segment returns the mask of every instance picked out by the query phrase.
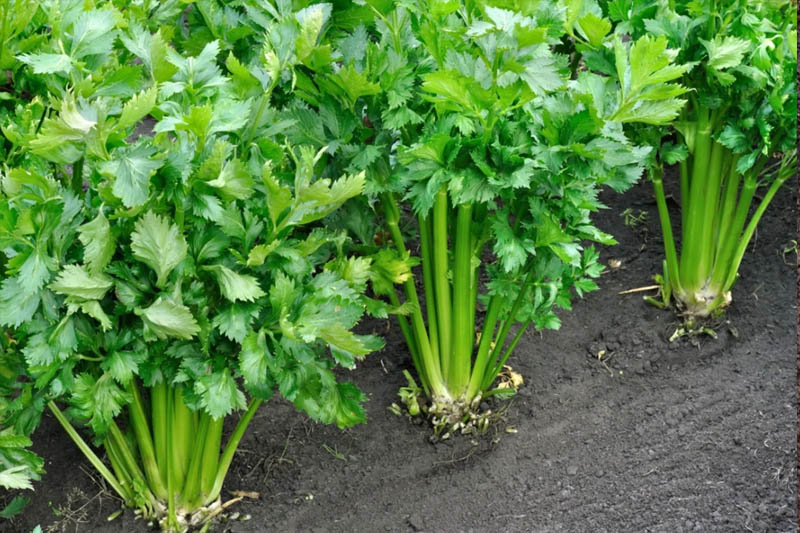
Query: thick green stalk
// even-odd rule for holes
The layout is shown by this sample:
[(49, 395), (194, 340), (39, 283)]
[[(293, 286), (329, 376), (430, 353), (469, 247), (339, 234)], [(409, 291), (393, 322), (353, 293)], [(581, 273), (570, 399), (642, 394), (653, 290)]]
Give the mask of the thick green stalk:
[(167, 484), (167, 476), (166, 472), (168, 452), (167, 443), (167, 386), (163, 379), (162, 382), (154, 384), (150, 389), (151, 401), (151, 416), (153, 435), (153, 439), (155, 455), (162, 483), (165, 488)]
[(506, 340), (511, 328), (515, 322), (515, 318), (526, 296), (528, 284), (534, 269), (529, 269), (520, 287), (514, 302), (506, 320), (504, 320), (499, 330), (494, 342), (494, 347), (491, 351), (488, 361), (489, 365), (484, 369), (481, 369), (484, 374), (489, 370), (490, 366), (494, 366), (505, 344)]
[(50, 400), (48, 407), (61, 425), (73, 441), (92, 465), (123, 500), (127, 501), (124, 488), (119, 483), (115, 476), (111, 472), (77, 432), (54, 402)]
[(681, 206), (681, 226), (682, 232), (687, 225), (687, 219), (689, 211), (689, 195), (690, 185), (688, 165), (691, 157), (684, 160), (679, 163), (680, 182)]
[(432, 244), (432, 218), (419, 216), (418, 220), (420, 239), (421, 255), (422, 253), (421, 263), (423, 274), (423, 282), (426, 305), (428, 329), (432, 352), (435, 360), (440, 361), (439, 346), (438, 324), (436, 310), (436, 300), (434, 294), (434, 287), (433, 266), (434, 262)]
[[(478, 267), (472, 267), (470, 274), (470, 288), (469, 311), (470, 311), (469, 322), (472, 326), (474, 332), (477, 328), (475, 327), (476, 321), (476, 316), (478, 303), (479, 269)], [(472, 343), (474, 348), (476, 341), (476, 336), (473, 332), (471, 336)]]
[(470, 402), (480, 390), (481, 385), (484, 379), (484, 372), (487, 366), (487, 362), (489, 355), (491, 342), (494, 336), (494, 332), (502, 305), (501, 299), (494, 295), (490, 300), (482, 331), (479, 345), (465, 399)]
[(718, 228), (715, 245), (715, 267), (719, 257), (722, 252), (723, 245), (726, 241), (732, 224), (741, 181), (741, 175), (735, 169), (736, 162), (739, 158), (735, 156), (732, 160), (725, 184), (722, 200), (722, 205), (719, 212)]
[(220, 449), (224, 419), (221, 417), (216, 419), (212, 417), (209, 421), (208, 431), (204, 445), (203, 456), (201, 466), (201, 491), (204, 502), (212, 491), (219, 464)]
[(736, 281), (738, 270), (748, 245), (764, 212), (781, 186), (788, 177), (788, 176), (774, 180), (764, 197), (756, 209), (741, 238), (735, 251), (729, 268), (727, 277), (722, 288), (723, 293), (728, 291)]
[(142, 486), (147, 486), (144, 474), (141, 470), (132, 451), (129, 446), (125, 437), (115, 422), (112, 421), (109, 429), (109, 433), (107, 438), (111, 440), (121, 462), (121, 464), (128, 474), (134, 481), (142, 484)]
[(682, 251), (680, 267), (681, 280), (685, 290), (691, 292), (698, 290), (702, 284), (699, 274), (698, 265), (704, 244), (701, 232), (705, 202), (704, 193), (707, 189), (706, 185), (707, 173), (711, 156), (711, 131), (709, 119), (709, 110), (699, 105), (696, 109), (697, 115), (697, 125), (688, 203), (688, 210), (686, 223), (683, 228)]
[(746, 222), (749, 211), (757, 185), (757, 178), (753, 173), (748, 173), (745, 177), (733, 220), (727, 232), (720, 252), (717, 257), (712, 274), (710, 284), (712, 288), (721, 289), (725, 283), (732, 264), (732, 260)]
[(181, 478), (176, 479), (176, 470), (174, 462), (175, 434), (174, 400), (173, 389), (168, 389), (166, 395), (166, 439), (167, 451), (166, 474), (167, 478), (168, 506), (167, 522), (170, 529), (177, 529), (178, 525), (176, 511), (176, 489), (183, 483)]
[(697, 256), (696, 273), (697, 278), (703, 286), (708, 280), (713, 266), (714, 238), (714, 220), (717, 214), (717, 209), (720, 196), (722, 169), (724, 165), (724, 160), (729, 157), (726, 148), (712, 139), (711, 143), (712, 147), (706, 178), (706, 187), (702, 197), (704, 206), (699, 230), (700, 232), (699, 239), (700, 243)]
[(138, 388), (132, 379), (129, 387), (132, 397), (132, 401), (129, 406), (130, 422), (136, 439), (141, 461), (148, 481), (149, 486), (157, 498), (162, 499), (166, 499), (167, 495), (167, 490), (163, 483), (156, 459), (151, 435), (148, 422), (145, 415), (142, 400)]
[(200, 497), (203, 452), (204, 448), (203, 444), (207, 439), (210, 416), (204, 412), (199, 415), (199, 423), (194, 438), (194, 444), (187, 474), (180, 496), (182, 506), (190, 509), (197, 505)]
[(667, 294), (682, 291), (679, 274), (679, 266), (677, 254), (670, 217), (666, 203), (666, 198), (663, 185), (663, 169), (660, 167), (651, 169), (650, 176), (654, 189), (656, 198), (657, 206), (664, 242), (666, 261), (666, 265), (665, 272), (666, 276), (665, 283), (669, 284), (669, 287), (665, 288)]
[[(406, 317), (401, 315), (397, 315), (397, 320), (407, 346), (411, 355), (414, 367), (418, 369), (423, 368), (419, 353), (419, 349), (417, 341)], [(427, 395), (429, 392), (428, 377), (426, 372), (420, 372), (420, 380)], [(389, 299), (393, 306), (397, 308), (401, 305), (398, 296), (394, 291), (389, 291)]]
[(510, 356), (513, 352), (525, 332), (532, 322), (528, 320), (519, 327), (517, 332), (502, 357), (491, 370), (491, 371), (485, 374), (484, 380), (481, 389), (485, 390), (489, 388), (496, 377), (500, 372)]
[(473, 345), (474, 323), (470, 323), (471, 313), (472, 279), (472, 238), (471, 234), (472, 212), (472, 204), (461, 204), (457, 210), (456, 235), (454, 249), (453, 294), (452, 333), (452, 348), (448, 385), (454, 396), (459, 396), (469, 382), (472, 349)]
[(236, 450), (246, 430), (262, 402), (262, 399), (252, 399), (249, 404), (247, 411), (243, 414), (228, 441), (220, 458), (214, 482), (211, 491), (207, 496), (204, 504), (210, 504), (218, 497), (221, 491), (223, 483), (228, 471)]
[(173, 405), (172, 436), (173, 442), (171, 448), (172, 455), (173, 475), (174, 486), (180, 488), (183, 484), (188, 466), (191, 450), (194, 445), (192, 431), (192, 412), (186, 405), (183, 398), (182, 387), (173, 387), (172, 393), (173, 395)]
[(449, 368), (452, 356), (451, 349), (452, 322), (451, 315), (452, 306), (448, 273), (449, 262), (448, 253), (448, 234), (447, 230), (448, 202), (446, 189), (442, 188), (436, 195), (433, 208), (433, 227), (434, 289), (438, 322), (439, 344), (439, 350), (441, 365), (441, 374), (446, 380), (449, 375)]
[(726, 207), (725, 203), (728, 190), (728, 185), (733, 178), (731, 170), (732, 166), (737, 159), (736, 155), (726, 149), (723, 158), (718, 191), (718, 204), (714, 214), (711, 247), (712, 267), (713, 265), (713, 260), (716, 256), (716, 246), (720, 232), (723, 213)]
[(106, 450), (106, 454), (112, 467), (115, 476), (120, 486), (125, 492), (123, 499), (127, 504), (134, 501), (133, 484), (132, 479), (125, 469), (110, 439), (106, 439), (104, 446)]
[[(427, 379), (432, 394), (436, 396), (447, 397), (449, 393), (443, 383), (438, 360), (434, 360), (423, 317), (419, 300), (412, 275), (403, 284), (407, 300), (412, 303), (411, 320), (412, 329), (419, 349), (419, 358), (422, 364), (417, 366), (417, 371), (423, 381)], [(403, 254), (407, 253), (399, 226), (399, 209), (395, 197), (390, 193), (386, 193), (381, 196), (386, 216), (386, 223), (396, 247)], [(428, 375), (423, 378), (423, 373)]]

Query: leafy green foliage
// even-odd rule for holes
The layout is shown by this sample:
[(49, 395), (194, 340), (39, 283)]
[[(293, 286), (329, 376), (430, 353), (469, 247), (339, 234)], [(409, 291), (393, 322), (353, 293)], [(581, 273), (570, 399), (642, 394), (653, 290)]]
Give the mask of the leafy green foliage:
[[(359, 261), (359, 276), (347, 269), (349, 237), (320, 222), (364, 191), (366, 175), (358, 170), (324, 173), (324, 150), (288, 141), (273, 119), (296, 111), (295, 85), (307, 69), (332, 62), (325, 34), (332, 8), (322, 3), (296, 12), (283, 2), (278, 12), (263, 6), (233, 7), (206, 0), (186, 6), (173, 2), (128, 5), (73, 2), (26, 3), (0, 0), (3, 19), (0, 62), (13, 78), (14, 93), (0, 101), (4, 162), (0, 190), (0, 424), (0, 482), (11, 488), (28, 488), (41, 472), (41, 461), (24, 449), (49, 401), (66, 402), (70, 419), (89, 428), (96, 442), (118, 447), (115, 420), (134, 404), (136, 386), (179, 389), (188, 407), (216, 420), (280, 393), (315, 420), (344, 427), (364, 421), (363, 394), (334, 375), (336, 365), (350, 367), (383, 344), (379, 338), (351, 332), (366, 312), (387, 316), (391, 306), (365, 296), (369, 283), (388, 283), (369, 260)], [(133, 505), (153, 505), (141, 491)], [(253, 48), (256, 33), (270, 39)], [(158, 420), (147, 412), (153, 435)]]
[[(601, 3), (616, 26), (615, 34), (647, 43), (652, 52), (636, 55), (649, 69), (660, 67), (646, 78), (680, 75), (680, 86), (673, 86), (673, 94), (656, 110), (647, 101), (646, 114), (653, 110), (657, 121), (644, 121), (666, 127), (630, 128), (627, 133), (654, 148), (649, 161), (665, 237), (665, 272), (661, 279), (663, 303), (674, 301), (689, 321), (718, 312), (731, 301), (729, 291), (737, 277), (738, 266), (759, 219), (777, 190), (796, 170), (797, 116), (796, 70), (797, 66), (797, 4), (792, 2), (713, 2), (709, 0), (662, 2), (621, 0)], [(666, 203), (662, 165), (680, 164), (681, 182), (681, 245), (678, 251)], [(769, 186), (751, 219), (747, 220), (756, 187)], [(655, 44), (678, 63), (671, 67), (651, 53), (656, 51)], [(679, 91), (689, 90), (686, 107), (672, 106)], [(664, 95), (670, 91), (657, 85), (652, 90)], [(635, 43), (631, 48), (629, 64), (633, 66)], [(605, 58), (587, 55), (587, 60), (598, 62)], [(617, 53), (617, 69), (623, 56)]]
[[(386, 277), (405, 284), (412, 325), (407, 339), (422, 385), (441, 405), (467, 394), (467, 403), (492, 383), (494, 361), (488, 355), (489, 342), (472, 353), (477, 341), (473, 308), (483, 303), (494, 319), (481, 335), (493, 339), (496, 322), (556, 329), (560, 324), (553, 310), (558, 306), (569, 308), (571, 296), (593, 290), (600, 271), (596, 253), (584, 241), (612, 243), (613, 239), (593, 226), (590, 215), (603, 207), (597, 197), (601, 185), (624, 191), (638, 179), (651, 149), (634, 145), (623, 132), (623, 122), (661, 123), (675, 117), (686, 89), (673, 82), (688, 68), (673, 65), (674, 56), (663, 39), (645, 39), (627, 44), (612, 34), (612, 23), (597, 6), (571, 2), (566, 11), (554, 2), (514, 3), (409, 2), (369, 3), (370, 11), (357, 27), (336, 27), (337, 9), (331, 17), (336, 31), (333, 64), (312, 66), (300, 97), (305, 100), (279, 116), (289, 124), (283, 129), (291, 143), (313, 143), (325, 153), (327, 173), (365, 172), (365, 190), (381, 203), (397, 253), (384, 250), (402, 269)], [(436, 312), (438, 322), (421, 330), (422, 316), (407, 268), (414, 263), (403, 248), (399, 201), (405, 202), (416, 217), (420, 231), (433, 241), (431, 252), (421, 251), (429, 318)], [(563, 54), (572, 45), (594, 53), (594, 62)], [(383, 236), (361, 231), (352, 221), (347, 228), (370, 245)], [(461, 338), (459, 347), (451, 350), (443, 330)], [(452, 359), (448, 370), (434, 368), (446, 356)], [(394, 296), (392, 286), (379, 284), (381, 294)], [(452, 302), (473, 290), (479, 294), (458, 303)], [(457, 233), (470, 249), (458, 251)], [(437, 206), (445, 221), (436, 227)], [(373, 260), (391, 271), (391, 261)], [(472, 289), (473, 279), (487, 280)], [(506, 338), (497, 338), (498, 351)]]

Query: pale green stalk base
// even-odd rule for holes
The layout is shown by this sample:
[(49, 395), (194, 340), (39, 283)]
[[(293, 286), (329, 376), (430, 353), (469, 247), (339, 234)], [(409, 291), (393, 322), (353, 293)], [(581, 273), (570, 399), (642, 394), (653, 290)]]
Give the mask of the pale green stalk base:
[[(422, 261), (423, 287), (426, 303), (427, 322), (423, 315), (413, 278), (409, 277), (404, 284), (406, 299), (413, 305), (409, 317), (401, 317), (401, 326), (422, 388), (410, 379), (409, 386), (402, 388), (399, 395), (411, 416), (423, 413), (430, 418), (436, 435), (443, 438), (455, 431), (483, 430), (487, 426), (489, 413), (479, 413), (480, 404), (528, 325), (523, 325), (504, 352), (515, 317), (527, 294), (531, 277), (530, 264), (523, 268), (519, 279), (521, 286), (515, 302), (509, 307), (498, 296), (490, 299), (481, 333), (476, 335), (476, 312), (479, 268), (482, 250), (488, 239), (487, 228), (473, 223), (475, 205), (468, 204), (451, 205), (447, 192), (444, 188), (437, 193), (433, 208), (427, 216), (418, 218)], [(398, 251), (405, 254), (406, 248), (399, 227), (399, 207), (392, 193), (383, 193), (382, 198), (387, 227)], [(423, 390), (429, 401), (420, 403), (419, 395)], [(393, 304), (400, 304), (395, 294), (391, 295)]]
[(782, 184), (795, 172), (796, 152), (785, 154), (777, 169), (772, 168), (770, 186), (748, 221), (748, 217), (762, 171), (768, 160), (763, 157), (744, 177), (736, 173), (738, 157), (712, 139), (711, 128), (706, 111), (700, 113), (699, 134), (694, 146), (692, 173), (688, 172), (688, 163), (681, 164), (681, 177), (683, 238), (681, 254), (678, 258), (664, 191), (661, 168), (654, 168), (650, 170), (664, 240), (665, 254), (663, 275), (659, 280), (663, 302), (657, 305), (673, 305), (688, 323), (719, 314), (732, 302), (731, 290), (738, 277), (738, 271), (747, 248), (765, 211)]
[(181, 533), (200, 526), (217, 515), (231, 503), (223, 504), (220, 498), (223, 483), (239, 443), (261, 403), (258, 399), (252, 399), (221, 453), (222, 419), (216, 420), (204, 413), (193, 413), (183, 402), (181, 389), (158, 385), (151, 389), (150, 400), (152, 416), (146, 417), (141, 397), (135, 385), (131, 384), (130, 424), (135, 438), (130, 441), (113, 421), (104, 444), (112, 468), (110, 470), (82, 438), (59, 408), (52, 401), (47, 405), (61, 425), (94, 467), (117, 494), (145, 520), (156, 522), (164, 532)]

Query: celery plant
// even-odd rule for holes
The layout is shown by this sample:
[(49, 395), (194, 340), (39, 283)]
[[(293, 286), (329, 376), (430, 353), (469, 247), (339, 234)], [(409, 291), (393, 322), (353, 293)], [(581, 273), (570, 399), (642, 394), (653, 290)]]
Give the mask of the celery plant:
[[(412, 413), (417, 410), (413, 391), (420, 390), (430, 399), (425, 408), (438, 432), (485, 425), (487, 418), (475, 413), (482, 398), (508, 391), (493, 384), (528, 327), (559, 328), (555, 307), (570, 309), (571, 294), (592, 291), (601, 269), (596, 251), (584, 241), (612, 243), (613, 238), (594, 227), (589, 215), (602, 207), (596, 196), (604, 184), (621, 192), (638, 179), (648, 149), (633, 146), (622, 132), (622, 121), (662, 122), (673, 118), (682, 104), (681, 87), (666, 83), (682, 74), (683, 69), (671, 66), (665, 40), (645, 39), (631, 45), (608, 37), (609, 30), (592, 33), (592, 42), (618, 56), (622, 68), (622, 78), (634, 76), (637, 88), (618, 101), (619, 86), (613, 78), (592, 74), (556, 51), (585, 13), (568, 14), (556, 4), (547, 1), (506, 10), (489, 2), (404, 2), (401, 6), (375, 1), (366, 12), (333, 13), (332, 21), (361, 21), (354, 31), (341, 28), (335, 62), (328, 70), (316, 68), (303, 92), (308, 103), (319, 110), (316, 116), (300, 105), (286, 114), (295, 121), (286, 135), (295, 139), (321, 138), (330, 148), (329, 164), (367, 170), (368, 188), (379, 202), (392, 244), (401, 257), (409, 258), (412, 250), (405, 231), (411, 217), (419, 237), (420, 293), (412, 276), (403, 283), (408, 316), (398, 317), (419, 381), (403, 392)], [(394, 304), (401, 304), (398, 294), (387, 291)]]
[[(797, 63), (796, 2), (693, 1), (670, 0), (655, 3), (621, 0), (605, 4), (609, 15), (617, 24), (617, 33), (637, 36), (647, 34), (666, 38), (672, 47), (680, 50), (676, 61), (693, 66), (683, 77), (682, 83), (691, 90), (688, 103), (670, 129), (640, 131), (643, 140), (660, 147), (651, 164), (650, 176), (653, 183), (665, 245), (664, 269), (661, 278), (663, 306), (673, 302), (688, 321), (718, 313), (731, 302), (731, 289), (737, 279), (739, 267), (761, 217), (783, 183), (796, 172), (797, 87), (795, 82)], [(665, 164), (678, 164), (680, 187), (680, 250), (676, 241), (667, 205), (663, 176)], [(665, 136), (674, 136), (674, 142), (662, 142)], [(761, 198), (757, 190), (762, 187), (766, 188)]]
[[(364, 421), (363, 394), (351, 384), (336, 381), (334, 366), (354, 367), (355, 361), (383, 344), (378, 338), (350, 331), (366, 311), (385, 314), (389, 307), (364, 296), (368, 281), (390, 283), (371, 261), (348, 258), (341, 253), (347, 237), (314, 224), (363, 191), (363, 172), (322, 180), (314, 170), (320, 156), (317, 149), (277, 144), (264, 137), (255, 142), (253, 131), (275, 95), (290, 99), (295, 46), (315, 46), (320, 28), (291, 13), (276, 22), (297, 35), (280, 55), (268, 45), (240, 60), (231, 52), (226, 60), (229, 76), (219, 67), (221, 42), (177, 43), (159, 30), (152, 34), (136, 16), (110, 8), (88, 9), (83, 3), (51, 4), (48, 16), (63, 23), (43, 31), (26, 53), (19, 55), (20, 73), (44, 91), (28, 103), (21, 99), (4, 120), (6, 154), (0, 196), (0, 247), (4, 276), (0, 290), (0, 325), (2, 332), (0, 363), (0, 483), (22, 489), (39, 476), (42, 464), (23, 449), (47, 407), (98, 472), (126, 504), (171, 532), (199, 525), (219, 511), (222, 486), (236, 449), (259, 406), (276, 391), (316, 420), (345, 427)], [(238, 409), (244, 411), (228, 439), (223, 438), (224, 419)], [(79, 426), (86, 427), (107, 458), (106, 462), (82, 436)], [(157, 117), (151, 133), (142, 121), (148, 114)]]

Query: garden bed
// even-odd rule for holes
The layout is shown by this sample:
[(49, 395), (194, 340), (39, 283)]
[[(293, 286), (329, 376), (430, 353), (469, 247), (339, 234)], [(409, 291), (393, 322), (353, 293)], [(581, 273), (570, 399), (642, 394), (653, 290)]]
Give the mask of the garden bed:
[[(243, 441), (222, 494), (227, 497), (235, 490), (258, 491), (258, 500), (245, 499), (230, 510), (251, 519), (215, 523), (213, 532), (294, 531), (335, 532), (412, 531), (614, 531), (753, 531), (788, 532), (796, 530), (796, 281), (794, 252), (783, 253), (794, 237), (796, 192), (784, 186), (769, 209), (746, 258), (733, 293), (734, 305), (716, 329), (720, 339), (666, 341), (678, 325), (672, 314), (643, 304), (640, 293), (619, 296), (620, 291), (650, 284), (664, 254), (650, 185), (644, 182), (626, 195), (605, 197), (612, 208), (598, 216), (599, 227), (614, 234), (621, 244), (602, 250), (603, 263), (616, 258), (622, 264), (600, 278), (600, 290), (575, 303), (575, 311), (564, 315), (561, 331), (527, 332), (510, 362), (527, 381), (501, 421), (483, 438), (460, 437), (431, 445), (429, 431), (387, 411), (404, 379), (400, 370), (409, 367), (405, 346), (395, 321), (373, 321), (366, 327), (387, 336), (387, 349), (372, 355), (351, 376), (368, 395), (368, 424), (345, 431), (315, 424), (281, 399), (259, 412)], [(89, 465), (53, 419), (46, 419), (36, 435), (34, 450), (46, 459), (46, 475), (24, 513), (12, 522), (0, 523), (1, 531), (27, 532), (38, 523), (52, 531), (107, 532), (149, 530), (129, 512), (108, 522), (120, 504), (91, 477)], [(647, 220), (627, 227), (619, 213), (627, 207), (634, 217), (647, 212)]]

